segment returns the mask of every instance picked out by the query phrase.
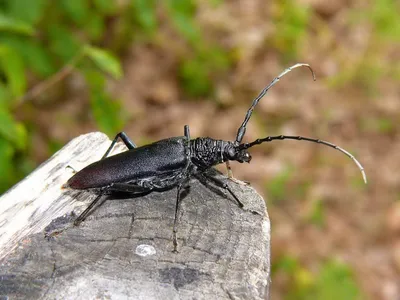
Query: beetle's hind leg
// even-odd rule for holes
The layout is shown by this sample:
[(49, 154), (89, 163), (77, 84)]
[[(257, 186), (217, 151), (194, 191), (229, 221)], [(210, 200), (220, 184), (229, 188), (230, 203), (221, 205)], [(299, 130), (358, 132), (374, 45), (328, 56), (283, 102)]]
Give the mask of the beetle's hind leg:
[(74, 222), (74, 226), (79, 226), (87, 217), (90, 213), (94, 211), (96, 209), (93, 209), (98, 202), (99, 202), (102, 197), (111, 192), (120, 192), (129, 194), (133, 195), (138, 194), (143, 194), (150, 191), (151, 189), (146, 188), (139, 186), (131, 184), (123, 183), (116, 183), (112, 184), (106, 188), (104, 188), (103, 193), (102, 193), (95, 198), (92, 202), (78, 217)]
[(103, 155), (102, 159), (106, 158), (112, 150), (118, 140), (118, 138), (122, 138), (121, 139), (127, 147), (129, 150), (133, 149), (137, 147), (135, 143), (129, 138), (125, 132), (119, 132), (115, 137), (110, 146), (107, 150), (105, 154)]
[(84, 211), (78, 216), (74, 222), (75, 227), (76, 226), (79, 226), (86, 218), (90, 213), (92, 209), (100, 200), (100, 199), (105, 195), (102, 194), (98, 195)]

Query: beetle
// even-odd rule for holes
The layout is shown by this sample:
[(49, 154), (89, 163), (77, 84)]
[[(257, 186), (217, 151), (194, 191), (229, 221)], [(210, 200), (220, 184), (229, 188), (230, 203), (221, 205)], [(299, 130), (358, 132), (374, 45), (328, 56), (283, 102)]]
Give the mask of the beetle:
[[(367, 180), (364, 169), (354, 156), (345, 150), (329, 142), (308, 137), (283, 135), (261, 138), (249, 143), (242, 143), (248, 122), (256, 105), (272, 86), (276, 84), (283, 76), (298, 67), (308, 67), (315, 81), (315, 75), (312, 69), (308, 64), (298, 63), (286, 69), (271, 81), (254, 100), (237, 132), (235, 141), (216, 140), (209, 137), (202, 137), (191, 139), (188, 125), (184, 125), (184, 136), (168, 138), (144, 146), (138, 147), (123, 131), (117, 134), (106, 152), (100, 160), (89, 165), (71, 177), (63, 187), (78, 190), (88, 190), (98, 194), (97, 198), (76, 218), (74, 224), (78, 225), (85, 219), (102, 196), (114, 192), (121, 192), (138, 195), (149, 192), (160, 191), (176, 187), (177, 191), (173, 231), (174, 252), (177, 248), (177, 218), (179, 210), (180, 192), (192, 176), (201, 177), (212, 182), (229, 192), (240, 208), (244, 207), (242, 203), (229, 187), (227, 183), (228, 178), (220, 179), (210, 175), (207, 171), (217, 164), (226, 162), (229, 171), (229, 161), (245, 162), (250, 163), (252, 157), (248, 151), (253, 146), (268, 142), (287, 139), (308, 141), (328, 146), (340, 151), (352, 159), (361, 171), (365, 184)], [(129, 150), (113, 156), (108, 156), (120, 138)]]

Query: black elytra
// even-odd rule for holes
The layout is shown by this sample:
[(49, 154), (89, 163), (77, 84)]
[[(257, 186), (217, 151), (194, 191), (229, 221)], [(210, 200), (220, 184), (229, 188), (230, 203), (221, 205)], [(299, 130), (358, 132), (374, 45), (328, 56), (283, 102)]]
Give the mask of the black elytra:
[[(354, 161), (360, 170), (365, 183), (367, 182), (365, 171), (361, 164), (347, 151), (331, 143), (322, 140), (298, 136), (291, 136), (283, 135), (261, 138), (249, 143), (242, 143), (247, 124), (255, 107), (268, 90), (280, 80), (286, 74), (297, 67), (308, 67), (315, 81), (315, 75), (309, 64), (299, 63), (286, 69), (267, 86), (261, 92), (254, 100), (247, 112), (244, 120), (238, 130), (235, 141), (218, 140), (207, 137), (202, 137), (191, 139), (188, 125), (184, 125), (184, 136), (168, 138), (143, 146), (137, 147), (124, 132), (118, 133), (107, 150), (102, 159), (89, 165), (71, 177), (63, 187), (78, 190), (89, 190), (99, 195), (75, 221), (74, 225), (79, 225), (87, 217), (102, 195), (114, 192), (123, 192), (131, 194), (141, 194), (154, 191), (161, 191), (172, 188), (177, 186), (177, 191), (173, 232), (173, 239), (174, 251), (177, 252), (177, 222), (181, 190), (193, 175), (210, 181), (229, 192), (239, 206), (243, 207), (242, 203), (229, 187), (227, 183), (228, 178), (222, 179), (214, 177), (207, 172), (214, 166), (224, 162), (229, 163), (229, 161), (250, 162), (251, 156), (248, 149), (256, 145), (277, 140), (292, 139), (318, 143), (331, 147), (344, 153)], [(120, 137), (129, 150), (119, 154), (107, 157)]]

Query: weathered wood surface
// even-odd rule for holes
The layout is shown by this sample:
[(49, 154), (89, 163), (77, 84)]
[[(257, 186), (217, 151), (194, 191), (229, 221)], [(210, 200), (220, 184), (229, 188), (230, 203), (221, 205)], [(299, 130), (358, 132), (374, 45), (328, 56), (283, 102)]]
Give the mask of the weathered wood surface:
[[(101, 157), (111, 142), (103, 133), (93, 133), (76, 138), (25, 179), (0, 198), (0, 299), (190, 299), (267, 299), (270, 274), (270, 224), (263, 199), (250, 187), (230, 182), (230, 186), (245, 205), (244, 210), (240, 208), (218, 188), (208, 187), (193, 179), (181, 203), (181, 211), (178, 232), (179, 253), (173, 253), (172, 234), (176, 189), (132, 199), (112, 197), (104, 203), (79, 227), (71, 226), (75, 215), (83, 211), (94, 196), (86, 192), (66, 191), (60, 188), (73, 173), (68, 165), (78, 170)], [(124, 146), (119, 145), (117, 151), (123, 150)], [(45, 239), (46, 233), (53, 236)]]

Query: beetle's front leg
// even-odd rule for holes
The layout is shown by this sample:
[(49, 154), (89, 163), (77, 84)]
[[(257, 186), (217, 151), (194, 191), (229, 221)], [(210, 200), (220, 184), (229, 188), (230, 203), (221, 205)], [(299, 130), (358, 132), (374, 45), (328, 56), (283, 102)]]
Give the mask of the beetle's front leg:
[(227, 175), (228, 178), (232, 180), (233, 178), (234, 180), (232, 169), (230, 165), (230, 162), (228, 161), (226, 161)]
[(226, 161), (227, 174), (227, 178), (232, 181), (238, 184), (243, 185), (248, 185), (251, 183), (244, 181), (240, 181), (242, 180), (237, 179), (233, 176), (232, 167), (231, 169), (230, 161)]

